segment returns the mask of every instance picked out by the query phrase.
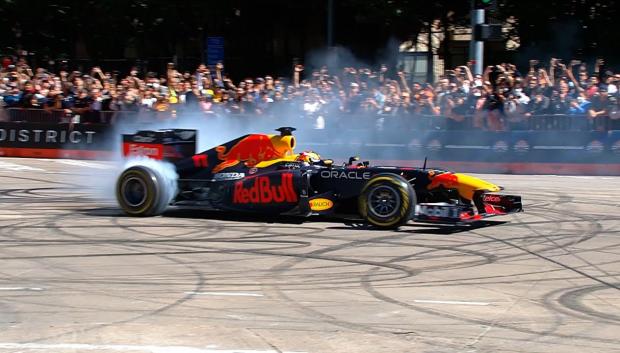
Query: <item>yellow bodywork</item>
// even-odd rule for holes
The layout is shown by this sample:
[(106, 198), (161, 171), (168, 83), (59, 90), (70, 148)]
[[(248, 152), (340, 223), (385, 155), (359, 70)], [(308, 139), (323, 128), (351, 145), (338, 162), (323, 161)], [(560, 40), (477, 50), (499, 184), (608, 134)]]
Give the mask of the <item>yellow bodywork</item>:
[(287, 156), (292, 155), (296, 144), (295, 137), (290, 135), (283, 136), (277, 135), (267, 135), (278, 154), (282, 156)]
[(270, 166), (276, 163), (283, 162), (292, 162), (297, 161), (298, 157), (298, 154), (290, 154), (292, 155), (287, 155), (281, 158), (274, 159), (260, 162), (255, 165), (256, 168), (265, 168)]
[(292, 153), (292, 147), (290, 153), (283, 156), (283, 157), (265, 161), (262, 161), (254, 166), (258, 168), (263, 168), (268, 167), (276, 163), (283, 162), (305, 162), (309, 163), (313, 162), (317, 162), (321, 160), (320, 155), (314, 152), (310, 151), (303, 152), (298, 154)]
[(457, 173), (453, 174), (457, 177), (458, 183), (457, 189), (461, 197), (471, 201), (475, 192), (480, 190), (492, 192), (496, 192), (502, 189), (498, 186), (488, 182), (479, 178), (464, 174)]

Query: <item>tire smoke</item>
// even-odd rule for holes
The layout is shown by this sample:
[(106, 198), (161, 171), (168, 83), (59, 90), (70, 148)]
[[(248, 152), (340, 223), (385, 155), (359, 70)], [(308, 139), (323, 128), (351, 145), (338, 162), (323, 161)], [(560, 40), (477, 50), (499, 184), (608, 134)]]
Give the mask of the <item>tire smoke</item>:
[(178, 186), (177, 182), (179, 177), (173, 164), (166, 161), (155, 160), (147, 157), (134, 157), (127, 160), (117, 174), (115, 180), (116, 181), (122, 172), (129, 168), (138, 166), (149, 169), (155, 173), (159, 184), (161, 195), (159, 199), (160, 201), (160, 207), (154, 214), (162, 213), (165, 209), (176, 196), (178, 192)]

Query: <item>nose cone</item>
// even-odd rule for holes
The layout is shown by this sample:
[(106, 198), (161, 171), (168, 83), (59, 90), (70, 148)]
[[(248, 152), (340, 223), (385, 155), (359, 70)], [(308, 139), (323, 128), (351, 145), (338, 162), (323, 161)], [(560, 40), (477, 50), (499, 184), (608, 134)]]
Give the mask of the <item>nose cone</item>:
[(447, 172), (445, 173), (439, 174), (432, 177), (431, 182), (427, 187), (430, 190), (440, 187), (440, 186), (446, 189), (454, 189), (458, 190), (460, 196), (468, 200), (472, 200), (475, 192), (481, 190), (491, 192), (496, 192), (502, 189), (496, 185), (483, 180), (479, 178), (464, 174)]
[(458, 178), (458, 190), (460, 195), (465, 199), (472, 200), (474, 192), (481, 190), (491, 192), (496, 192), (502, 189), (498, 186), (486, 181), (479, 178), (468, 175), (455, 173), (457, 174), (453, 174)]

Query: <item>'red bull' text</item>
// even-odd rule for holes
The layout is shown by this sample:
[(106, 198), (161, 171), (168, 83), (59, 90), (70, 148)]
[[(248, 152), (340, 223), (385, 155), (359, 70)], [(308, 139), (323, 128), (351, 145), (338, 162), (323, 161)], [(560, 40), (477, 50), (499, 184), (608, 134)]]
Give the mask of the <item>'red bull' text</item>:
[(293, 186), (293, 174), (289, 173), (284, 173), (280, 185), (273, 185), (270, 177), (264, 176), (253, 178), (253, 185), (248, 187), (245, 186), (243, 181), (239, 181), (235, 183), (234, 190), (233, 203), (238, 204), (246, 204), (253, 203), (257, 204), (276, 203), (294, 203), (298, 201), (298, 197)]

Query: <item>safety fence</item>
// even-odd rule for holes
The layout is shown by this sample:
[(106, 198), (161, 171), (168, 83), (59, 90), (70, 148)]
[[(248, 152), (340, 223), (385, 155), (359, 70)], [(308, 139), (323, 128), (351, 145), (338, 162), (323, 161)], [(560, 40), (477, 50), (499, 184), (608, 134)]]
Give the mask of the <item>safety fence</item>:
[(588, 121), (586, 117), (570, 116), (539, 116), (532, 120), (544, 125), (537, 130), (491, 131), (468, 129), (451, 130), (438, 127), (441, 122), (448, 124), (450, 117), (422, 116), (417, 120), (423, 127), (397, 121), (403, 117), (338, 116), (319, 124), (316, 116), (288, 116), (284, 117), (239, 115), (213, 115), (187, 114), (176, 118), (141, 120), (140, 112), (110, 112), (110, 121), (106, 123), (91, 122), (60, 116), (52, 117), (60, 112), (28, 112), (28, 119), (12, 111), (7, 119), (0, 121), (0, 156), (101, 159), (120, 158), (121, 134), (163, 128), (194, 128), (199, 130), (198, 141), (202, 149), (210, 148), (246, 133), (269, 133), (279, 126), (297, 126), (297, 151), (314, 150), (326, 157), (343, 161), (356, 154), (363, 159), (401, 165), (420, 165), (426, 157), (434, 167), (455, 168), (462, 171), (487, 172), (620, 175), (620, 130), (579, 129), (573, 128), (574, 121), (565, 121), (564, 129), (550, 129), (559, 121), (554, 119), (574, 119), (578, 121)]
[(475, 130), (518, 131), (601, 131), (620, 130), (620, 119), (613, 119), (608, 116), (600, 116), (591, 120), (585, 115), (550, 114), (527, 116), (496, 116), (484, 111), (474, 115), (459, 115), (445, 116), (439, 115), (405, 114), (386, 115), (376, 114), (305, 114), (297, 112), (279, 115), (273, 114), (258, 115), (254, 114), (234, 114), (230, 113), (214, 114), (195, 111), (180, 106), (179, 110), (166, 111), (162, 112), (144, 109), (117, 111), (88, 111), (80, 113), (67, 109), (34, 109), (12, 108), (5, 109), (5, 121), (17, 122), (50, 123), (133, 124), (137, 123), (172, 122), (182, 119), (189, 119), (198, 123), (222, 120), (236, 120), (241, 123), (258, 119), (278, 126), (291, 125), (301, 128), (322, 130), (335, 128), (339, 129), (364, 130), (368, 129), (410, 131), (441, 130), (452, 131)]

